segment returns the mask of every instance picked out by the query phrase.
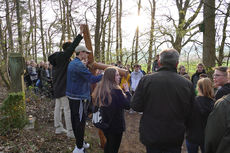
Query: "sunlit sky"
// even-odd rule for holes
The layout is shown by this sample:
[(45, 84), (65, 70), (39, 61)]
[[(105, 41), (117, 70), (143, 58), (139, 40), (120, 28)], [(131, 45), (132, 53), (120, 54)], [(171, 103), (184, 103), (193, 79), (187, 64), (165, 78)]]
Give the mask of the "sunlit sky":
[[(141, 5), (142, 5), (140, 15), (138, 18), (137, 15), (138, 5), (137, 7), (138, 0), (123, 0), (123, 7), (122, 28), (123, 44), (123, 48), (126, 48), (127, 50), (131, 50), (133, 38), (135, 34), (136, 27), (139, 26), (140, 35), (141, 34), (148, 32), (150, 28), (151, 15), (150, 14), (149, 0), (142, 0)], [(159, 24), (164, 25), (164, 26), (170, 28), (171, 24), (173, 23), (165, 20), (167, 19), (163, 16), (165, 15), (169, 15), (170, 14), (174, 19), (178, 19), (178, 11), (176, 7), (175, 2), (171, 0), (158, 0), (156, 3), (156, 14), (155, 16), (156, 20), (155, 24)], [(48, 20), (52, 19), (54, 15), (51, 11), (52, 11), (49, 7), (44, 11), (45, 16), (44, 17)], [(149, 34), (144, 37), (140, 37), (140, 44), (145, 42), (147, 41), (145, 40), (149, 38)], [(202, 14), (200, 14), (196, 20), (195, 24), (200, 23), (202, 20)], [(197, 34), (195, 39), (198, 39), (202, 41), (202, 33), (198, 33), (200, 34)], [(170, 44), (166, 44), (159, 49), (163, 49), (167, 47), (171, 47)], [(91, 17), (90, 11), (88, 11), (87, 18)], [(84, 9), (82, 9), (83, 13), (78, 14), (84, 16)], [(190, 48), (191, 44), (185, 47), (185, 49)], [(116, 32), (114, 31), (113, 30), (114, 37)], [(147, 44), (145, 51), (146, 51), (148, 46)], [(92, 40), (93, 44), (94, 40)], [(90, 2), (87, 3), (91, 3), (91, 0)], [(96, 25), (96, 20), (95, 23)], [(93, 27), (88, 27), (91, 28)]]

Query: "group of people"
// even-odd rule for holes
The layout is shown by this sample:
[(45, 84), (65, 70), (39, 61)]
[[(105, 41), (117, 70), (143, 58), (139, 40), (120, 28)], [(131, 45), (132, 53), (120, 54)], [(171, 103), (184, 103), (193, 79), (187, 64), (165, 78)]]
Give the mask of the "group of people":
[[(125, 130), (125, 119), (124, 110), (132, 109), (135, 111), (142, 113), (139, 130), (140, 134), (140, 140), (146, 147), (147, 153), (180, 153), (182, 144), (185, 138), (188, 153), (198, 153), (199, 146), (202, 153), (230, 153), (230, 147), (229, 119), (230, 111), (230, 70), (223, 66), (215, 68), (212, 81), (205, 72), (203, 64), (198, 64), (196, 73), (192, 77), (191, 82), (184, 66), (179, 66), (179, 72), (176, 71), (179, 63), (179, 53), (174, 49), (167, 49), (162, 51), (157, 57), (153, 64), (153, 73), (145, 75), (140, 65), (134, 65), (134, 71), (121, 77), (117, 68), (121, 66), (121, 63), (111, 67), (107, 68), (103, 71), (98, 71), (97, 75), (93, 75), (87, 67), (87, 63), (88, 55), (92, 52), (85, 47), (79, 44), (83, 37), (84, 26), (80, 26), (80, 32), (75, 38), (73, 42), (65, 42), (62, 47), (63, 51), (57, 52), (49, 56), (49, 61), (52, 66), (52, 74), (53, 90), (55, 101), (54, 119), (55, 133), (58, 134), (65, 133), (68, 137), (76, 139), (76, 145), (72, 153), (84, 153), (86, 149), (91, 145), (84, 140), (84, 134), (88, 108), (91, 103), (100, 108), (102, 122), (106, 124), (106, 128), (101, 129), (106, 137), (106, 143), (104, 149), (104, 153), (118, 153), (123, 133)], [(61, 117), (62, 109), (64, 109), (65, 121), (66, 130), (63, 126)], [(95, 90), (91, 91), (91, 84), (96, 84)], [(70, 58), (75, 53), (75, 57), (72, 61)]]
[(41, 61), (38, 65), (34, 60), (29, 60), (27, 61), (26, 62), (26, 72), (24, 76), (25, 84), (26, 82), (27, 87), (32, 86), (36, 87), (35, 88), (35, 90), (37, 93), (39, 89), (40, 93), (51, 98), (52, 98), (52, 93), (53, 95), (52, 88), (52, 72), (51, 74), (52, 69), (52, 65), (48, 62)]

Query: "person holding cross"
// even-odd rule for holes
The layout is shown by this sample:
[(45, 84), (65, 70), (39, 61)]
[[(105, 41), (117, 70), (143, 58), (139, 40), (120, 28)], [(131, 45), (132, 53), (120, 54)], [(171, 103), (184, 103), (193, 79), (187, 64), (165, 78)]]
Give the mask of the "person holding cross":
[(69, 63), (67, 73), (67, 79), (66, 94), (68, 98), (70, 103), (71, 117), (72, 126), (74, 134), (76, 141), (76, 146), (74, 150), (73, 149), (73, 153), (84, 153), (84, 150), (89, 147), (89, 144), (84, 141), (84, 134), (86, 121), (87, 113), (87, 107), (88, 109), (90, 98), (91, 100), (90, 91), (91, 90), (90, 86), (92, 83), (96, 83), (100, 81), (102, 77), (102, 75), (100, 74), (96, 76), (93, 75), (82, 61), (88, 60), (88, 56), (91, 51), (89, 50), (84, 46), (79, 45), (75, 50), (76, 54), (76, 58)]

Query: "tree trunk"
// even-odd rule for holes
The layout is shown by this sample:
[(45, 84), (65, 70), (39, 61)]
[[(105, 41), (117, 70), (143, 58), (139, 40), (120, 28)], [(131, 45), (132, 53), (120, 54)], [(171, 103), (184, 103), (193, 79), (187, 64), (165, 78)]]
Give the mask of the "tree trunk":
[(22, 36), (22, 20), (20, 8), (19, 0), (15, 0), (16, 6), (17, 21), (18, 34), (18, 38), (19, 52), (20, 53), (23, 55), (23, 51)]
[[(135, 52), (135, 64), (139, 63), (138, 62), (138, 55), (139, 41), (139, 27), (137, 24), (136, 31), (136, 39)], [(140, 16), (141, 1), (142, 0), (139, 0), (138, 3), (138, 16)]]
[(33, 0), (34, 6), (34, 44), (33, 42), (34, 46), (33, 59), (35, 59), (35, 62), (37, 62), (37, 20), (36, 5), (36, 0)]
[(40, 22), (41, 36), (42, 49), (43, 55), (43, 59), (46, 63), (47, 59), (46, 56), (45, 43), (44, 39), (43, 24), (42, 9), (42, 0), (39, 0), (40, 5), (39, 3), (40, 13)]
[(212, 73), (212, 67), (216, 66), (215, 65), (215, 0), (204, 0), (204, 25), (203, 42), (203, 62), (206, 67), (207, 71), (209, 75)]
[(67, 26), (68, 40), (72, 39), (71, 38), (71, 34), (70, 25), (70, 14), (69, 5), (69, 1), (68, 0), (64, 0), (66, 1), (66, 5), (67, 11), (66, 12), (66, 16), (67, 22), (66, 20)]
[(118, 63), (119, 59), (119, 45), (120, 47), (119, 42), (119, 2), (120, 1), (116, 0), (116, 60)]
[(223, 36), (222, 37), (221, 43), (219, 51), (218, 64), (220, 66), (222, 65), (224, 57), (224, 49), (226, 37), (226, 30), (228, 23), (228, 18), (230, 14), (230, 4), (229, 2), (226, 14), (224, 21), (224, 23), (222, 33)]
[(7, 52), (14, 52), (13, 45), (14, 47), (13, 43), (13, 39), (12, 28), (10, 17), (9, 7), (9, 3), (8, 0), (5, 0), (6, 8), (6, 21), (8, 33), (9, 38), (8, 42), (9, 40), (9, 46), (8, 44), (9, 51)]
[(120, 0), (120, 7), (119, 11), (120, 9), (119, 14), (119, 44), (120, 56), (120, 60), (123, 64), (123, 58), (122, 43), (122, 32), (121, 25), (122, 11), (122, 0)]
[(108, 31), (108, 39), (107, 44), (106, 59), (106, 64), (110, 63), (109, 60), (110, 62), (110, 57), (109, 59), (110, 55), (110, 46), (111, 40), (110, 42), (111, 36), (111, 28), (112, 16), (111, 11), (112, 9), (111, 0), (109, 0), (109, 9), (108, 20), (109, 24)]
[(95, 56), (94, 56), (96, 61), (100, 61), (100, 32), (101, 16), (101, 0), (97, 0), (97, 4), (96, 15), (96, 21), (95, 36)]
[(149, 0), (149, 1), (151, 8), (151, 22), (150, 35), (150, 39), (148, 51), (149, 55), (148, 58), (147, 69), (147, 73), (151, 72), (152, 59), (153, 51), (153, 47), (152, 49), (153, 44), (154, 30), (154, 26), (155, 14), (156, 4), (155, 0), (152, 0), (152, 2)]

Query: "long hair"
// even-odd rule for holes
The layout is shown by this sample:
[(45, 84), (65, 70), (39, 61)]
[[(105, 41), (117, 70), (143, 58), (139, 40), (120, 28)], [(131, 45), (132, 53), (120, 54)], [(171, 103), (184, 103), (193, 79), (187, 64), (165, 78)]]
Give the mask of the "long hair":
[(214, 98), (214, 92), (213, 85), (212, 81), (208, 78), (203, 78), (199, 80), (197, 84), (198, 94), (199, 96), (203, 96), (208, 97), (212, 99)]
[(107, 106), (111, 104), (112, 100), (111, 93), (112, 89), (121, 89), (119, 85), (116, 83), (115, 78), (115, 77), (117, 70), (115, 67), (108, 67), (110, 68), (106, 68), (103, 76), (102, 79), (97, 85), (92, 94), (92, 97), (94, 105), (99, 105), (99, 107), (102, 106)]

